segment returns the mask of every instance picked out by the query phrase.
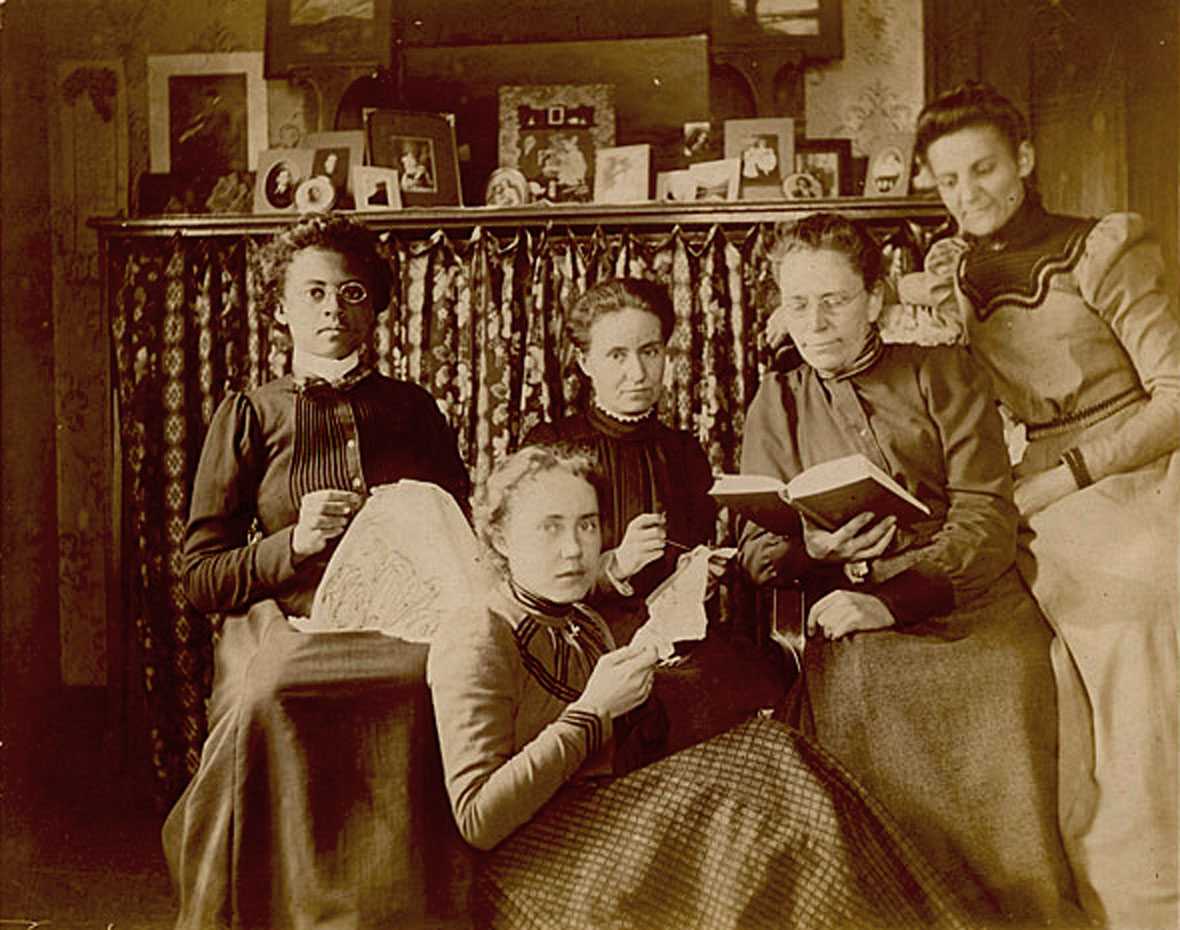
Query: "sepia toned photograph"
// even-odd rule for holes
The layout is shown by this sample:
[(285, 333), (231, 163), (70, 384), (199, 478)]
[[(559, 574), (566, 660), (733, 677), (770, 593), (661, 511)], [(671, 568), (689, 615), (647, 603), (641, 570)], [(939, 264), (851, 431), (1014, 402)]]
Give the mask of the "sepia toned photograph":
[(0, 0), (0, 300), (0, 691), (0, 930), (1178, 930), (1180, 911), (1180, 93), (1175, 2), (900, 0), (212, 0)]

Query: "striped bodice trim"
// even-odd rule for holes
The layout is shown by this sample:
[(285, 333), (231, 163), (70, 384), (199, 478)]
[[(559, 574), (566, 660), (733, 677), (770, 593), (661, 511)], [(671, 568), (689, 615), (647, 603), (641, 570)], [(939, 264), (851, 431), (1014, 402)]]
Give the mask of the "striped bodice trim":
[(1042, 225), (1044, 234), (1025, 244), (979, 244), (961, 257), (957, 273), (961, 290), (973, 307), (976, 318), (982, 323), (1002, 307), (1011, 306), (1031, 310), (1043, 304), (1049, 293), (1054, 276), (1074, 270), (1085, 251), (1087, 239), (1097, 220), (1042, 214), (1035, 220)]
[[(545, 690), (560, 701), (571, 704), (580, 697), (584, 682), (575, 687), (570, 684), (573, 662), (577, 661), (585, 665), (584, 673), (587, 678), (600, 657), (607, 651), (605, 642), (590, 620), (572, 623), (567, 627), (560, 628), (544, 624), (532, 615), (526, 615), (514, 629), (516, 645), (524, 668)], [(552, 645), (554, 658), (552, 671), (543, 659), (535, 653), (533, 646), (537, 636), (547, 636)]]

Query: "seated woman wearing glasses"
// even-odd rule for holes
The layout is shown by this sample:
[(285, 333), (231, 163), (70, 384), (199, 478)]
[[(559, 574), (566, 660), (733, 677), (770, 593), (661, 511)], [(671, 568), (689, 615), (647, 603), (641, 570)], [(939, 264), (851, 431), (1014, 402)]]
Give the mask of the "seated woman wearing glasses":
[(880, 251), (865, 231), (840, 215), (815, 213), (782, 230), (776, 248), (782, 305), (778, 312), (804, 364), (764, 381), (746, 415), (741, 471), (788, 480), (812, 465), (860, 452), (930, 508), (931, 516), (908, 526), (864, 512), (830, 533), (795, 515), (793, 530), (778, 536), (750, 523), (743, 532), (740, 557), (746, 572), (758, 584), (802, 587), (808, 596), (802, 673), (784, 713), (843, 762), (892, 813), (927, 856), (968, 899), (981, 922), (1053, 923), (1071, 912), (1069, 879), (1055, 819), (1056, 711), (1049, 655), (1050, 631), (1013, 567), (1017, 517), (1001, 422), (986, 379), (962, 348), (883, 345), (875, 323), (883, 302)]
[(828, 755), (781, 722), (759, 717), (645, 768), (630, 770), (618, 751), (653, 686), (656, 651), (644, 638), (618, 649), (604, 620), (583, 602), (597, 576), (602, 540), (600, 509), (602, 479), (591, 455), (558, 447), (527, 446), (496, 465), (475, 508), (477, 528), (489, 562), (502, 576), (465, 621), (444, 625), (430, 647), (428, 670), (446, 783), (456, 823), (467, 842), (483, 851), (473, 893), (475, 926), (500, 928), (679, 927), (737, 928), (958, 927), (965, 924), (955, 896), (881, 810)]
[[(296, 632), (286, 617), (308, 615), (330, 554), (372, 487), (406, 478), (435, 483), (464, 504), (469, 482), (452, 433), (432, 398), (419, 387), (374, 373), (360, 358), (377, 313), (390, 302), (390, 273), (370, 231), (341, 216), (310, 215), (278, 235), (259, 255), (258, 277), (276, 320), (287, 327), (294, 347), (293, 373), (246, 392), (228, 394), (210, 422), (193, 487), (183, 569), (185, 592), (196, 609), (228, 613), (217, 644), (208, 736), (197, 773), (165, 823), (164, 846), (180, 898), (179, 928), (326, 926), (388, 925), (398, 905), (386, 892), (401, 862), (383, 825), (403, 816), (383, 779), (391, 772), (389, 735), (405, 728), (388, 710), (398, 695), (421, 686), (423, 655), (377, 633), (312, 635)], [(322, 720), (307, 709), (318, 701)]]

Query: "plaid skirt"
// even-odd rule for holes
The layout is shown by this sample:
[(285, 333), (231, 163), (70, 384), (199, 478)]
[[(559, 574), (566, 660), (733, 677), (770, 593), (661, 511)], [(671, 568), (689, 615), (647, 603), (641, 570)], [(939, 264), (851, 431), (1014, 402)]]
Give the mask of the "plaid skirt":
[(693, 928), (798, 928), (802, 930), (833, 928), (972, 927), (953, 892), (907, 840), (888, 815), (830, 755), (796, 731), (775, 720), (756, 717), (719, 736), (621, 778), (565, 787), (536, 818), (490, 853), (482, 854), (471, 894), (475, 925), (520, 930), (577, 930)]

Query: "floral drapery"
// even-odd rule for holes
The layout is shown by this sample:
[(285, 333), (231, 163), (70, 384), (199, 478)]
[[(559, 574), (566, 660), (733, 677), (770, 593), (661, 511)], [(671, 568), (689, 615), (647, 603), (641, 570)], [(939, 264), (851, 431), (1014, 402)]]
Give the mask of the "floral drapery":
[[(391, 308), (377, 320), (371, 348), (382, 372), (418, 382), (431, 391), (458, 433), (461, 450), (477, 485), (538, 419), (560, 417), (577, 400), (568, 344), (561, 338), (565, 310), (579, 293), (599, 279), (624, 274), (651, 277), (669, 284), (677, 316), (661, 413), (666, 422), (696, 432), (716, 469), (735, 468), (746, 406), (771, 359), (763, 325), (774, 304), (767, 227), (751, 226), (736, 233), (717, 227), (697, 232), (564, 233), (541, 227), (496, 234), (480, 227), (457, 236), (441, 229), (428, 236), (387, 232), (385, 241), (396, 284)], [(175, 798), (197, 765), (205, 732), (204, 701), (212, 684), (212, 623), (186, 605), (180, 580), (180, 560), (189, 493), (206, 425), (224, 395), (282, 375), (290, 364), (285, 342), (251, 295), (248, 260), (263, 241), (256, 236), (112, 238), (108, 250), (112, 336), (120, 412), (125, 523), (123, 562), (125, 621), (133, 624), (143, 652), (151, 747), (161, 801)]]

